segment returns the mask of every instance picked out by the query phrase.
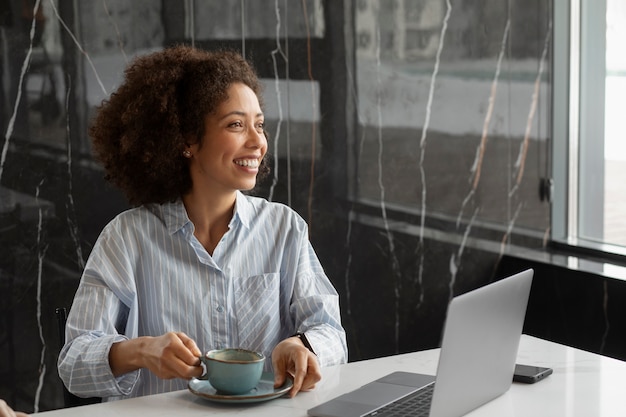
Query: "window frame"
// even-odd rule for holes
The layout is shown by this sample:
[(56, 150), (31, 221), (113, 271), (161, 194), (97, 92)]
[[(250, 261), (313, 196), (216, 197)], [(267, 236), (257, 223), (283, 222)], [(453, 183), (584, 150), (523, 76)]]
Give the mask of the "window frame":
[(616, 258), (625, 261), (626, 247), (603, 242), (604, 192), (604, 139), (601, 146), (594, 139), (599, 133), (604, 138), (604, 109), (606, 69), (606, 0), (554, 0), (553, 7), (552, 114), (552, 135), (553, 139), (552, 158), (552, 187), (551, 238), (554, 246), (604, 257)]

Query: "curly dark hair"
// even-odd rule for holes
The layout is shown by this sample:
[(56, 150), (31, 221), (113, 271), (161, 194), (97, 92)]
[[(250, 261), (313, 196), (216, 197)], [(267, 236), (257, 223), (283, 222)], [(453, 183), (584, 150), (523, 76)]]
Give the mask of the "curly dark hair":
[[(240, 54), (230, 51), (206, 51), (183, 45), (179, 45), (136, 58), (126, 69), (124, 82), (109, 98), (101, 103), (89, 129), (96, 159), (103, 164), (106, 179), (122, 190), (132, 205), (169, 202), (177, 199), (191, 189), (192, 183), (188, 167), (188, 160), (182, 154), (187, 145), (200, 142), (203, 135), (205, 116), (214, 111), (227, 97), (227, 89), (234, 83), (242, 83), (254, 90), (262, 107), (261, 85), (253, 68)], [(264, 158), (259, 169), (259, 178), (267, 175), (269, 168)]]

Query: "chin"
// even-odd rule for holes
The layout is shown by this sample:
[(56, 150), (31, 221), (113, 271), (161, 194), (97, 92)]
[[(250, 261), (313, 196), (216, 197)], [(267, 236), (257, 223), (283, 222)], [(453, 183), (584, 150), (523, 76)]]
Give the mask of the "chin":
[(243, 185), (238, 189), (241, 191), (249, 191), (255, 188), (256, 184), (256, 182), (255, 182), (251, 184), (247, 184)]

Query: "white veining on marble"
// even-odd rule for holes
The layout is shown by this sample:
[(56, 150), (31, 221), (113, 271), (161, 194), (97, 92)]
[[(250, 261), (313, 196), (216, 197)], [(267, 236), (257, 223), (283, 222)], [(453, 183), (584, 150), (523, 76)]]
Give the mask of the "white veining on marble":
[[(280, 79), (278, 70), (277, 55), (279, 55), (285, 62), (288, 67), (288, 60), (286, 55), (282, 49), (280, 36), (281, 30), (281, 17), (280, 8), (278, 4), (278, 0), (275, 0), (275, 5), (276, 25), (275, 29), (276, 43), (276, 48), (271, 53), (275, 78), (274, 86), (276, 95), (278, 111), (278, 119), (276, 129), (273, 140), (274, 142), (274, 151), (277, 153), (283, 119), (283, 107), (281, 98), (280, 83)], [(268, 200), (272, 201), (275, 187), (278, 181), (279, 165), (278, 155), (274, 159), (273, 178), (269, 193)], [(287, 205), (291, 205), (291, 198), (289, 194)], [(290, 153), (288, 149), (287, 155), (287, 159), (290, 159)]]
[(448, 285), (449, 291), (449, 301), (451, 301), (454, 296), (454, 286), (456, 282), (456, 278), (458, 270), (467, 241), (470, 232), (473, 224), (480, 209), (477, 207), (474, 212), (472, 217), (470, 221), (467, 225), (465, 229), (461, 243), (456, 253), (453, 253), (450, 258), (449, 265), (451, 278)]
[[(495, 71), (491, 86), (487, 110), (485, 116), (480, 144), (476, 150), (476, 155), (471, 170), (470, 181), (472, 185), (468, 194), (464, 199), (456, 221), (457, 228), (459, 227), (466, 206), (472, 199), (479, 185), (481, 173), (484, 161), (484, 156), (489, 134), (489, 129), (497, 95), (498, 84), (508, 41), (511, 24), (511, 19), (509, 16), (505, 26)], [(524, 203), (519, 203), (516, 211), (513, 217), (508, 223), (506, 231), (501, 240), (500, 245), (499, 258), (503, 257), (510, 235)], [(472, 224), (476, 217), (477, 211), (475, 211), (468, 225), (468, 229)], [(530, 132), (527, 126), (526, 130), (527, 134), (526, 139), (530, 139)], [(509, 191), (509, 200), (513, 194)], [(538, 99), (538, 94), (534, 94), (535, 99)]]
[[(77, 264), (81, 271), (85, 268), (85, 263), (79, 237), (79, 230), (75, 220), (76, 216), (76, 212), (73, 195), (73, 182), (72, 159), (72, 148), (70, 130), (70, 116), (68, 111), (66, 111), (66, 148), (67, 162), (68, 184), (68, 203), (66, 218), (69, 231), (73, 243), (76, 250)], [(66, 109), (69, 109), (69, 101), (72, 90), (71, 78), (67, 80), (68, 85), (66, 94), (65, 103)]]
[[(39, 336), (42, 346), (39, 365), (39, 373), (38, 384), (35, 395), (34, 412), (39, 412), (39, 401), (44, 382), (46, 371), (45, 357), (46, 349), (46, 342), (43, 335), (43, 327), (41, 319), (42, 302), (41, 298), (42, 292), (42, 273), (43, 261), (47, 248), (47, 244), (43, 245), (41, 240), (43, 232), (43, 212), (41, 206), (38, 210), (37, 246), (38, 254), (37, 294), (36, 297), (37, 305), (37, 309), (36, 313)], [(42, 179), (36, 188), (35, 198), (38, 200), (41, 186), (46, 179)]]
[(378, 151), (377, 160), (378, 174), (377, 179), (380, 192), (380, 202), (381, 214), (386, 238), (388, 242), (392, 271), (395, 280), (394, 291), (394, 345), (397, 352), (399, 345), (400, 323), (399, 311), (402, 281), (397, 258), (395, 251), (395, 244), (393, 234), (390, 229), (386, 211), (385, 188), (383, 180), (383, 149), (384, 151), (382, 128), (383, 124), (382, 117), (382, 101), (383, 89), (380, 76), (381, 57), (380, 56), (380, 26), (377, 24), (376, 37), (375, 57), (377, 68), (376, 74), (377, 92), (377, 133)]
[(84, 56), (87, 61), (92, 69), (94, 75), (103, 93), (108, 97), (108, 93), (99, 75), (91, 58), (87, 52), (83, 48), (76, 37), (59, 14), (58, 10), (55, 5), (53, 1), (49, 1), (51, 5), (56, 17), (67, 33), (71, 38), (78, 49)]
[(420, 140), (419, 170), (422, 190), (421, 195), (420, 226), (418, 250), (419, 254), (418, 285), (420, 289), (420, 296), (417, 306), (418, 310), (422, 304), (424, 298), (423, 283), (424, 259), (425, 259), (424, 246), (424, 233), (426, 214), (427, 189), (424, 165), (428, 129), (430, 122), (434, 93), (438, 73), (441, 60), (441, 53), (443, 49), (445, 38), (452, 9), (450, 0), (446, 0), (446, 12), (443, 19), (440, 34), (439, 43), (437, 49), (434, 68), (431, 77), (426, 108), (426, 114)]
[(539, 95), (541, 84), (541, 80), (543, 75), (547, 54), (549, 50), (552, 30), (551, 31), (552, 25), (550, 22), (544, 41), (544, 45), (539, 63), (539, 67), (537, 73), (534, 84), (530, 107), (527, 120), (524, 138), (520, 146), (520, 150), (515, 165), (517, 171), (515, 185), (510, 191), (509, 196), (512, 196), (517, 190), (521, 184), (524, 172), (528, 148), (532, 129), (539, 100)]
[(492, 82), (487, 111), (484, 120), (480, 144), (477, 150), (476, 159), (472, 167), (472, 172), (473, 176), (472, 183), (472, 190), (476, 190), (480, 179), (483, 161), (488, 137), (489, 129), (497, 95), (497, 89), (503, 61), (505, 55), (510, 29), (511, 19), (508, 17), (506, 24), (497, 61), (496, 68)]
[[(317, 84), (313, 76), (312, 71), (311, 36), (309, 24), (309, 18), (306, 5), (306, 1), (302, 1), (303, 10), (303, 14), (306, 32), (307, 48), (307, 73), (311, 88), (312, 112), (313, 117), (317, 112), (317, 104), (316, 100), (317, 94), (316, 90)], [(313, 194), (315, 179), (316, 138), (317, 132), (317, 123), (314, 116), (311, 123), (311, 142), (310, 177), (308, 196), (307, 209), (309, 229), (312, 229), (312, 222), (313, 218), (312, 214)]]
[[(10, 143), (10, 139), (12, 135), (17, 115), (23, 92), (24, 80), (29, 67), (33, 50), (33, 42), (35, 34), (35, 28), (36, 22), (35, 17), (40, 6), (40, 0), (36, 0), (33, 9), (33, 21), (32, 19), (29, 35), (29, 46), (21, 68), (17, 93), (11, 117), (9, 120), (5, 134), (5, 139), (0, 157), (0, 180), (2, 179), (4, 167)], [(0, 82), (4, 82), (1, 79)]]
[(495, 263), (498, 264), (500, 258), (504, 255), (509, 237), (512, 231), (516, 221), (520, 213), (523, 206), (523, 202), (520, 202), (518, 205), (516, 210), (512, 218), (508, 223), (506, 231), (501, 240), (500, 244), (500, 248), (498, 256), (498, 262)]
[(351, 317), (351, 292), (349, 283), (350, 269), (352, 261), (351, 238), (352, 226), (354, 218), (354, 210), (350, 209), (348, 216), (348, 229), (346, 235), (346, 241), (345, 246), (347, 250), (347, 256), (345, 272), (344, 276), (345, 298), (346, 313), (348, 317)]
[(466, 205), (471, 201), (478, 187), (481, 174), (485, 151), (489, 134), (489, 129), (491, 122), (496, 100), (499, 81), (502, 65), (504, 58), (510, 30), (511, 19), (508, 18), (503, 34), (495, 71), (492, 81), (488, 101), (488, 105), (483, 124), (480, 142), (476, 150), (475, 158), (472, 166), (470, 170), (470, 178), (469, 180), (472, 185), (469, 192), (462, 202), (461, 208), (457, 217), (456, 223), (457, 229), (461, 222)]
[(458, 228), (460, 225), (463, 216), (464, 210), (467, 205), (472, 199), (475, 193), (475, 189), (472, 187), (465, 198), (464, 199), (461, 205), (461, 209), (460, 209), (456, 219), (456, 227)]
[(122, 53), (125, 62), (128, 62), (128, 58), (125, 52), (124, 47), (123, 37), (121, 33), (117, 24), (113, 18), (108, 8), (106, 0), (103, 0), (102, 2), (105, 13), (113, 26), (116, 34), (120, 52)]
[[(345, 300), (347, 319), (350, 319), (352, 314), (351, 305), (350, 272), (352, 261), (352, 253), (353, 253), (351, 241), (352, 226), (357, 214), (354, 208), (354, 203), (353, 203), (348, 213), (348, 224), (345, 242), (345, 246), (347, 251), (347, 258), (344, 276), (344, 285), (346, 293)], [(358, 97), (356, 92), (356, 88), (351, 88), (351, 97), (354, 102), (359, 126), (365, 126), (365, 118), (359, 109), (358, 102)], [(360, 161), (362, 157), (365, 143), (365, 138), (366, 136), (365, 129), (361, 129), (361, 133), (358, 145), (358, 152), (356, 156), (357, 161)], [(361, 182), (358, 172), (354, 172), (354, 178), (356, 182), (356, 192), (352, 192), (352, 195), (358, 194), (358, 188)], [(355, 77), (348, 67), (347, 72), (349, 82), (356, 83)]]

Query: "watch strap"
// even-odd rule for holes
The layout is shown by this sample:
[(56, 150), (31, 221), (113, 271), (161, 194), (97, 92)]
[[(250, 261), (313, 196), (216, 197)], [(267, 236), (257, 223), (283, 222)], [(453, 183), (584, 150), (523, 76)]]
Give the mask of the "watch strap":
[(300, 338), (300, 339), (305, 347), (314, 354), (316, 355), (316, 354), (311, 345), (304, 332), (298, 332), (293, 336)]

